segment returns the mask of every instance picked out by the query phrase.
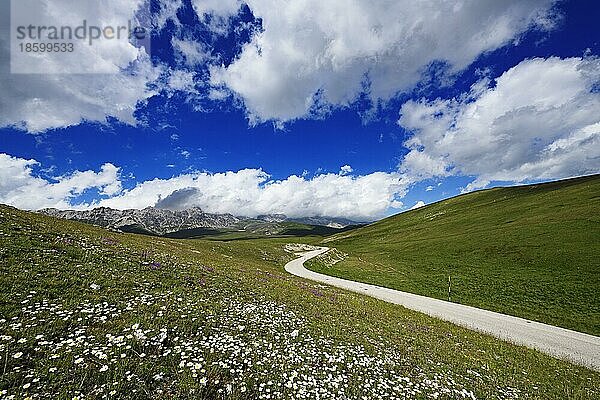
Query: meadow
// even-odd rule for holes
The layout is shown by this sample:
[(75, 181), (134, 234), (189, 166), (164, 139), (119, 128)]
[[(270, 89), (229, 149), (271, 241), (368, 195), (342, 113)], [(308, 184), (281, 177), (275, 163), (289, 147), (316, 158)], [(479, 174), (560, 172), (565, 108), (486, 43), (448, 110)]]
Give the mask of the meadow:
[[(284, 251), (291, 238), (220, 242), (204, 240), (181, 240), (117, 233), (82, 224), (56, 219), (0, 206), (0, 354), (1, 358), (0, 399), (301, 399), (474, 399), (591, 399), (600, 397), (600, 374), (519, 346), (514, 345), (380, 301), (305, 281), (286, 274), (282, 266), (295, 255)], [(302, 237), (293, 241), (316, 244), (321, 237)]]

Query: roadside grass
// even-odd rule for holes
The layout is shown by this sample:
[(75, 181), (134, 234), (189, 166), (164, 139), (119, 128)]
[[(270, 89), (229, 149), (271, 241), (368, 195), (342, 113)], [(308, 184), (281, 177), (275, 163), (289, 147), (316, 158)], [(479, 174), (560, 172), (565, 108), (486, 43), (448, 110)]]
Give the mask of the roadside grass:
[[(46, 399), (123, 398), (231, 399), (290, 398), (322, 399), (427, 398), (488, 398), (590, 399), (600, 397), (600, 373), (577, 366), (377, 300), (299, 279), (283, 272), (283, 265), (294, 256), (283, 250), (290, 239), (223, 241), (179, 240), (115, 233), (78, 223), (51, 218), (0, 206), (0, 399), (42, 398)], [(292, 241), (315, 245), (320, 237), (302, 237)]]
[(332, 265), (316, 259), (307, 262), (307, 268), (330, 275), (373, 284), (441, 299), (448, 300), (448, 281), (451, 277), (451, 301), (564, 327), (595, 335), (600, 335), (600, 220), (600, 175), (537, 185), (486, 190), (460, 196), (392, 217), (366, 227), (327, 238), (324, 244), (349, 254), (344, 260)]

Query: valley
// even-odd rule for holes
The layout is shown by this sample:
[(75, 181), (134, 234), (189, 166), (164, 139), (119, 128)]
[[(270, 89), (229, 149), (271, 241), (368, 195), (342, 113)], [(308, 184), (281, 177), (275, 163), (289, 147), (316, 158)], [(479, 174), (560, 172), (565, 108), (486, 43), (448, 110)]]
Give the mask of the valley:
[[(259, 237), (249, 240), (182, 239), (134, 234), (0, 206), (0, 350), (6, 362), (0, 380), (0, 398), (119, 398), (260, 399), (288, 397), (333, 399), (382, 398), (588, 399), (600, 396), (600, 373), (403, 307), (291, 275), (284, 270), (284, 265), (312, 246), (336, 247), (306, 264), (327, 274), (415, 290), (442, 273), (417, 269), (446, 255), (454, 266), (452, 302), (474, 303), (473, 299), (486, 299), (489, 309), (502, 309), (517, 314), (550, 315), (548, 310), (575, 308), (580, 314), (552, 313), (556, 325), (575, 325), (593, 333), (598, 322), (596, 311), (596, 217), (583, 200), (597, 198), (598, 176), (553, 184), (485, 191), (459, 197), (366, 226), (324, 237), (321, 233), (281, 237)], [(525, 266), (506, 267), (517, 259), (513, 254), (546, 255), (511, 286), (504, 283)], [(470, 294), (460, 284), (468, 279), (486, 289)], [(411, 222), (425, 219), (435, 225), (412, 232)], [(443, 284), (433, 284), (425, 292), (442, 299)], [(477, 279), (459, 259), (481, 265)], [(544, 272), (554, 271), (553, 285), (539, 286)], [(547, 299), (557, 291), (578, 290), (556, 297), (554, 304)], [(465, 227), (465, 234), (451, 234), (456, 223)], [(520, 298), (519, 285), (527, 288), (528, 297)], [(492, 285), (505, 285), (505, 291), (493, 292)], [(474, 252), (487, 242), (487, 252)], [(502, 253), (507, 247), (511, 239), (513, 252)], [(409, 260), (413, 266), (409, 273), (405, 266)], [(532, 306), (547, 300), (549, 305)], [(396, 266), (391, 260), (405, 260)]]

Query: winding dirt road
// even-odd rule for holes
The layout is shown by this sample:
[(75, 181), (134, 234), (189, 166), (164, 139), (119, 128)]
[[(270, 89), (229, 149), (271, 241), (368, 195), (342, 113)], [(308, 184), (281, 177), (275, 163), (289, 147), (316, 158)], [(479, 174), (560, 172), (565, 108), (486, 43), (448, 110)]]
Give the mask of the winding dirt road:
[(401, 305), (407, 308), (424, 313), (428, 315), (520, 345), (535, 349), (555, 357), (563, 359), (600, 371), (600, 337), (595, 336), (516, 317), (400, 291), (372, 285), (329, 276), (307, 270), (304, 266), (304, 262), (328, 251), (330, 248), (322, 248), (302, 253), (301, 257), (289, 262), (285, 266), (286, 271), (299, 277), (370, 296), (391, 303)]

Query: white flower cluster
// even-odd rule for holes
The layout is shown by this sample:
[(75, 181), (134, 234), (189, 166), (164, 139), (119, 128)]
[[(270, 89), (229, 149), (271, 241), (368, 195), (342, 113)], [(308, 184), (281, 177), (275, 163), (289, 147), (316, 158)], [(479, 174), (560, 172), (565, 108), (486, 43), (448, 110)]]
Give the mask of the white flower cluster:
[[(249, 292), (237, 286), (237, 278), (203, 266), (201, 276), (181, 276), (180, 285), (165, 284), (153, 274), (163, 274), (170, 269), (183, 274), (198, 264), (173, 265), (173, 257), (166, 253), (132, 250), (117, 242), (64, 235), (39, 234), (25, 225), (10, 226), (3, 232), (0, 218), (0, 232), (12, 237), (34, 237), (36, 256), (27, 267), (33, 270), (65, 265), (64, 248), (82, 255), (72, 269), (83, 279), (69, 292), (48, 292), (13, 289), (10, 299), (0, 306), (0, 352), (3, 356), (3, 373), (0, 380), (0, 400), (26, 399), (196, 398), (201, 399), (395, 399), (426, 398), (440, 399), (473, 398), (477, 380), (485, 379), (470, 370), (464, 374), (426, 360), (418, 361), (381, 339), (342, 339), (322, 331), (320, 325), (298, 315), (287, 306), (270, 300), (258, 291)], [(497, 399), (519, 398), (522, 394), (514, 388), (498, 387)], [(139, 262), (139, 258), (152, 260), (170, 268), (151, 270)], [(274, 272), (256, 270), (266, 277), (280, 279)], [(313, 294), (324, 288), (310, 286)], [(125, 289), (114, 284), (124, 282)]]
[[(156, 396), (188, 379), (195, 381), (202, 390), (219, 398), (231, 396), (265, 399), (337, 399), (342, 398), (383, 399), (401, 399), (427, 396), (433, 398), (475, 398), (474, 394), (456, 381), (450, 374), (435, 374), (430, 376), (419, 370), (407, 372), (402, 368), (403, 355), (382, 347), (369, 352), (361, 345), (336, 342), (329, 338), (314, 334), (306, 322), (282, 305), (267, 301), (255, 300), (249, 303), (227, 296), (208, 306), (206, 299), (184, 297), (168, 292), (160, 294), (144, 293), (123, 301), (122, 305), (84, 302), (68, 311), (62, 304), (45, 300), (33, 301), (30, 294), (24, 298), (31, 300), (22, 307), (20, 316), (0, 320), (1, 350), (11, 352), (10, 377), (24, 382), (20, 393), (40, 398), (52, 398), (58, 395), (51, 384), (52, 376), (80, 374), (87, 369), (111, 378), (88, 393), (72, 393), (73, 396), (108, 398), (113, 390), (123, 387), (124, 383), (154, 391)], [(149, 308), (161, 309), (165, 315), (178, 318), (171, 324), (156, 329), (145, 326), (158, 325), (153, 320), (121, 326), (119, 321), (140, 315), (146, 315)], [(48, 326), (71, 322), (78, 327), (65, 335), (39, 333), (38, 323), (42, 322)], [(24, 361), (38, 355), (46, 355), (50, 363), (41, 369)], [(113, 330), (102, 335), (96, 334), (102, 326)], [(9, 400), (12, 396), (5, 393), (0, 398)], [(192, 321), (198, 323), (195, 329), (190, 329)], [(136, 365), (145, 367), (135, 370)]]

